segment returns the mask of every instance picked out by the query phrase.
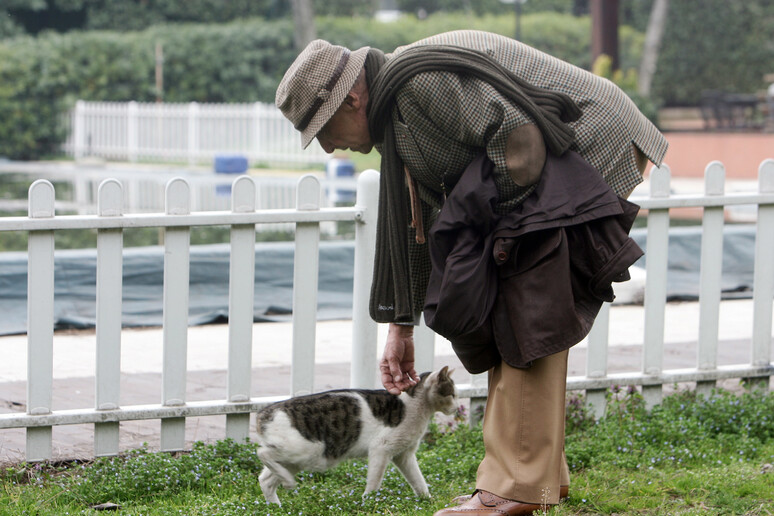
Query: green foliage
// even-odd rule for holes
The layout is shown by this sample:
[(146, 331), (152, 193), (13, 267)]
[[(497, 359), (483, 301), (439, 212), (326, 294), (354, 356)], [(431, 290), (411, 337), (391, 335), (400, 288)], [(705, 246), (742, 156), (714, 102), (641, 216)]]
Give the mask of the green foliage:
[(122, 101), (155, 101), (158, 93), (155, 86), (155, 44), (161, 43), (164, 56), (164, 100), (172, 102), (206, 101), (211, 102), (272, 102), (275, 90), (284, 70), (295, 56), (292, 46), (292, 32), (289, 20), (270, 23), (258, 19), (222, 25), (175, 25), (155, 27), (142, 32), (122, 34), (96, 31), (61, 35), (50, 33), (34, 38), (24, 38), (7, 41), (0, 45), (0, 56), (9, 56), (0, 63), (1, 90), (20, 94), (31, 89), (72, 104), (76, 99)]
[[(9, 0), (8, 8), (41, 10), (53, 4), (62, 11), (94, 10), (107, 21), (92, 27), (114, 27), (109, 21), (128, 31), (141, 17), (115, 10), (144, 8), (143, 15), (156, 12), (154, 20), (138, 23), (137, 28), (162, 19), (165, 23), (136, 32), (75, 31), (64, 34), (45, 32), (35, 38), (21, 36), (0, 40), (0, 156), (16, 159), (33, 159), (56, 153), (65, 135), (61, 119), (76, 99), (120, 101), (155, 101), (161, 94), (167, 102), (273, 102), (277, 84), (294, 57), (292, 21), (288, 17), (273, 19), (249, 16), (279, 10), (277, 0), (265, 0), (260, 2), (199, 0), (184, 5), (176, 0), (133, 2), (98, 0), (40, 0), (30, 3)], [(684, 2), (672, 2), (651, 100), (638, 98), (635, 87), (623, 87), (648, 117), (654, 120), (656, 104), (696, 104), (702, 89), (754, 92), (764, 87), (762, 77), (774, 59), (774, 3), (761, 1), (737, 2), (711, 0), (712, 8), (694, 9)], [(421, 21), (411, 14), (394, 23), (383, 23), (369, 17), (317, 16), (318, 36), (352, 48), (371, 46), (387, 51), (437, 33), (457, 29), (481, 29), (513, 37), (516, 23), (512, 7), (497, 14), (470, 15), (487, 4), (459, 0), (457, 12), (441, 9)], [(558, 0), (548, 3), (526, 2), (521, 19), (522, 41), (584, 69), (590, 69), (590, 17), (573, 15), (580, 3)], [(644, 34), (623, 24), (619, 31), (621, 68), (626, 82), (639, 65)], [(350, 12), (366, 15), (372, 4), (343, 0), (318, 7), (318, 14)], [(651, 1), (622, 9), (625, 16), (640, 28)], [(157, 91), (155, 83), (155, 45), (163, 46), (164, 92)], [(0, 36), (19, 33), (10, 17), (0, 17)], [(206, 18), (219, 22), (239, 17), (235, 22), (208, 24), (185, 23)]]
[[(47, 29), (63, 32), (78, 30), (140, 31), (157, 25), (187, 23), (220, 24), (252, 18), (276, 19), (291, 17), (291, 3), (286, 0), (81, 0), (5, 0), (0, 8), (0, 38), (25, 31), (19, 21), (26, 22), (28, 32), (36, 34)], [(373, 16), (379, 6), (379, 0), (329, 0), (315, 3), (314, 9), (317, 16)], [(5, 20), (8, 25), (7, 33), (3, 31)], [(63, 20), (61, 15), (71, 15), (67, 20)]]
[[(297, 53), (293, 48), (291, 20), (286, 19), (269, 22), (260, 17), (223, 24), (199, 25), (190, 24), (160, 25), (138, 32), (119, 33), (98, 31), (43, 34), (35, 38), (23, 37), (0, 41), (0, 155), (13, 159), (32, 159), (55, 153), (64, 137), (61, 116), (79, 99), (98, 101), (155, 101), (160, 93), (155, 86), (156, 44), (162, 45), (164, 75), (163, 100), (170, 102), (273, 102), (277, 84)], [(381, 23), (370, 18), (360, 19), (318, 17), (319, 36), (355, 49), (367, 45), (387, 51), (430, 35), (454, 29), (473, 28), (511, 35), (514, 27), (512, 16), (489, 16), (472, 19), (463, 13), (451, 14), (440, 13), (422, 21), (409, 17), (397, 24)], [(540, 13), (523, 17), (524, 41), (582, 67), (588, 60), (588, 20), (558, 13)], [(626, 56), (637, 52), (632, 44), (632, 52), (622, 52)]]
[(567, 396), (565, 420), (565, 429), (566, 433), (578, 433), (587, 429), (595, 423), (594, 418), (588, 405), (586, 404), (584, 396), (572, 393)]
[(774, 60), (774, 1), (760, 1), (730, 2), (723, 0), (706, 0), (699, 9), (691, 2), (670, 2), (667, 22), (656, 74), (652, 85), (653, 95), (668, 104), (679, 105), (696, 105), (699, 101), (702, 90), (719, 90), (740, 93), (753, 93), (765, 88), (763, 74), (772, 73)]
[[(463, 12), (479, 16), (489, 14), (501, 15), (514, 12), (516, 7), (513, 2), (508, 4), (498, 0), (397, 0), (397, 4), (400, 10), (409, 13), (415, 14), (422, 10), (428, 14), (439, 12)], [(525, 14), (542, 11), (551, 11), (565, 13), (573, 13), (575, 0), (542, 0), (538, 2), (523, 2), (520, 10)]]
[(590, 21), (588, 17), (579, 18), (568, 14), (536, 13), (534, 16), (523, 16), (521, 27), (522, 41), (540, 50), (585, 69), (590, 69)]
[(662, 404), (646, 412), (642, 396), (632, 387), (625, 391), (616, 388), (610, 393), (606, 416), (595, 425), (580, 433), (568, 433), (566, 445), (566, 454), (571, 470), (581, 470), (609, 463), (624, 469), (643, 470), (666, 467), (688, 467), (717, 464), (721, 466), (739, 462), (759, 461), (761, 450), (774, 439), (774, 394), (746, 393), (739, 395), (726, 391), (718, 391), (708, 398), (686, 391), (667, 397)]
[[(445, 31), (467, 29), (482, 30), (513, 37), (516, 23), (512, 14), (471, 17), (463, 13), (448, 13), (440, 12), (421, 20), (411, 16), (406, 16), (396, 23), (382, 23), (375, 20), (360, 20), (356, 23), (342, 18), (319, 18), (317, 22), (318, 36), (334, 43), (354, 48), (370, 45), (389, 53), (398, 47)], [(551, 12), (541, 12), (522, 17), (521, 25), (522, 41), (554, 56), (586, 69), (590, 69), (590, 20), (586, 17), (581, 18), (570, 15)], [(621, 60), (624, 65), (631, 66), (638, 62), (641, 51), (642, 35), (636, 34), (628, 28), (622, 28)]]
[(202, 443), (195, 443), (192, 451), (176, 457), (166, 453), (152, 453), (144, 448), (131, 451), (126, 456), (97, 459), (94, 463), (81, 466), (77, 472), (63, 479), (60, 485), (65, 488), (61, 498), (75, 502), (88, 499), (90, 505), (111, 502), (142, 501), (176, 494), (186, 490), (202, 490), (225, 489), (242, 484), (247, 480), (254, 482), (253, 473), (260, 470), (260, 463), (255, 452), (256, 444), (238, 444), (231, 440), (224, 440), (209, 446)]
[[(152, 26), (168, 23), (223, 23), (253, 17), (275, 18), (289, 16), (291, 3), (284, 0), (71, 0), (5, 0), (0, 7), (0, 15), (19, 27), (24, 24), (28, 33), (35, 34), (47, 30), (62, 32), (73, 30), (140, 31)], [(334, 4), (350, 2), (352, 0), (338, 0)]]
[(11, 17), (2, 15), (2, 11), (0, 11), (0, 40), (12, 37), (23, 34), (24, 32), (23, 28), (15, 21)]
[(292, 27), (288, 19), (271, 23), (257, 19), (223, 25), (198, 25), (157, 27), (142, 33), (143, 39), (163, 44), (164, 60), (164, 100), (170, 102), (250, 102), (259, 101), (273, 103), (276, 88), (285, 70), (295, 58), (292, 37)]
[(45, 55), (35, 46), (35, 40), (25, 37), (12, 40), (16, 43), (12, 46), (0, 45), (0, 155), (18, 159), (28, 159), (54, 154), (58, 149), (58, 145), (65, 135), (58, 118), (65, 105), (64, 95), (61, 86), (61, 80), (54, 69), (56, 65), (52, 55)]
[(328, 0), (324, 2), (313, 2), (314, 13), (318, 16), (334, 16), (351, 17), (355, 16), (366, 17), (370, 17), (374, 15), (379, 7), (379, 0)]
[(638, 80), (638, 72), (633, 68), (612, 70), (612, 58), (603, 54), (598, 57), (593, 66), (592, 70), (595, 74), (610, 80), (625, 92), (632, 100), (643, 114), (654, 124), (658, 124), (658, 110), (655, 104), (650, 98), (646, 98), (640, 95), (637, 90)]
[(155, 46), (160, 42), (164, 52), (164, 100), (171, 102), (250, 102), (254, 101), (273, 102), (276, 86), (294, 57), (290, 21), (272, 23), (257, 19), (225, 25), (160, 26), (138, 33), (93, 32), (60, 34), (48, 33), (35, 38), (23, 37), (0, 42), (0, 156), (18, 160), (37, 159), (56, 153), (65, 136), (61, 118), (77, 99), (100, 101), (155, 101), (158, 94), (155, 84)]
[[(127, 514), (185, 514), (191, 516), (262, 514), (362, 514), (429, 515), (449, 504), (452, 497), (472, 491), (477, 467), (484, 454), (481, 426), (471, 428), (463, 423), (465, 414), (461, 409), (450, 423), (433, 423), (418, 450), (418, 460), (434, 498), (418, 500), (394, 466), (388, 469), (381, 489), (362, 498), (368, 465), (362, 460), (348, 461), (325, 473), (298, 473), (298, 487), (291, 491), (280, 489), (281, 507), (266, 505), (256, 478), (262, 466), (255, 455), (256, 445), (225, 440), (210, 444), (196, 443), (190, 453), (168, 454), (142, 449), (84, 464), (15, 464), (0, 469), (0, 514), (28, 514), (50, 515), (91, 513), (89, 507), (101, 503), (116, 503)], [(550, 512), (555, 516), (569, 514), (704, 514), (768, 514), (774, 510), (774, 393), (738, 394), (721, 391), (706, 399), (688, 391), (665, 397), (663, 404), (648, 412), (636, 388), (610, 390), (607, 416), (596, 423), (591, 421), (580, 397), (569, 396), (566, 453), (574, 470), (569, 499)]]
[[(647, 28), (653, 3), (653, 0), (624, 0), (619, 3), (619, 24), (631, 27), (637, 31), (644, 33)], [(587, 12), (583, 14), (589, 14)]]

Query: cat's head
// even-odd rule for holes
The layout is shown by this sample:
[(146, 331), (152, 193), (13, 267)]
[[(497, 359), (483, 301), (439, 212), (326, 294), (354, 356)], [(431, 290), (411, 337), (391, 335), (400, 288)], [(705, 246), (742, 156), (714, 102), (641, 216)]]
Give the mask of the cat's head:
[(444, 366), (441, 370), (430, 373), (424, 373), (420, 375), (420, 382), (410, 390), (422, 393), (431, 410), (450, 415), (456, 411), (458, 404), (457, 390), (451, 376), (452, 371), (449, 370), (448, 366)]

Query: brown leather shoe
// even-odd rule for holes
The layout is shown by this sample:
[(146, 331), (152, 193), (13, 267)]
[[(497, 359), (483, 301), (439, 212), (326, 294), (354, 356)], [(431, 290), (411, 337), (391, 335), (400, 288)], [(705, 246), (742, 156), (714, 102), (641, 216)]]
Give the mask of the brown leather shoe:
[[(465, 503), (471, 499), (473, 495), (461, 495), (452, 499), (452, 503), (457, 505), (461, 505)], [(569, 486), (564, 485), (560, 487), (559, 496), (560, 502), (566, 500), (569, 496)]]
[(465, 515), (474, 516), (518, 516), (531, 515), (536, 511), (543, 509), (545, 506), (534, 504), (529, 504), (503, 498), (486, 491), (478, 490), (465, 502), (459, 506), (446, 508), (436, 512), (433, 516), (461, 516)]

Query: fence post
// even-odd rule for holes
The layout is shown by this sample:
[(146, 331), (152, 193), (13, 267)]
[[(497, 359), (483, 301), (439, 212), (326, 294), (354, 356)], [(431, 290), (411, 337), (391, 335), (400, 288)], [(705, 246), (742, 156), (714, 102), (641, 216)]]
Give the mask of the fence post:
[(85, 127), (85, 102), (82, 100), (77, 100), (74, 108), (73, 135), (73, 155), (76, 160), (83, 158), (85, 154), (85, 144), (86, 140)]
[(138, 122), (138, 115), (139, 109), (136, 101), (130, 101), (127, 105), (127, 157), (130, 162), (136, 162), (138, 158), (138, 143), (139, 139)]
[[(230, 240), (229, 303), (229, 319), (228, 384), (227, 401), (236, 403), (249, 401), (250, 397), (252, 364), (252, 329), (254, 316), (255, 242), (255, 224), (245, 224), (232, 226)], [(256, 190), (254, 181), (249, 176), (242, 176), (233, 181), (232, 194), (232, 213), (250, 213), (256, 210)], [(226, 416), (226, 436), (238, 442), (248, 439), (250, 414), (230, 414)]]
[[(471, 396), (469, 408), (469, 426), (472, 428), (476, 427), (482, 420), (485, 412), (487, 397), (485, 396)], [(471, 386), (475, 389), (488, 389), (488, 373), (471, 374)]]
[(199, 126), (199, 106), (197, 102), (192, 102), (188, 104), (188, 148), (187, 146), (188, 161), (189, 165), (193, 165), (197, 162), (199, 145), (199, 137), (198, 132)]
[[(759, 205), (757, 217), (755, 251), (753, 305), (753, 326), (751, 362), (752, 366), (769, 366), (771, 358), (772, 306), (774, 294), (774, 262), (772, 258), (774, 252), (774, 205)], [(774, 193), (774, 159), (767, 159), (760, 164), (759, 171), (759, 192), (769, 194)], [(770, 377), (747, 381), (755, 388), (768, 388)]]
[[(97, 234), (96, 335), (95, 410), (113, 410), (119, 408), (120, 398), (120, 371), (122, 304), (122, 270), (123, 234), (121, 229), (100, 229)], [(121, 217), (123, 212), (123, 187), (116, 179), (107, 179), (100, 184), (98, 192), (98, 217)], [(95, 456), (116, 455), (119, 450), (119, 422), (94, 423)]]
[[(668, 253), (669, 208), (650, 209), (647, 218), (646, 279), (644, 298), (645, 317), (643, 343), (643, 373), (647, 376), (657, 376), (661, 374), (663, 361), (664, 327), (666, 296)], [(665, 198), (670, 196), (670, 170), (665, 164), (661, 167), (653, 168), (650, 177), (650, 198)], [(642, 392), (647, 407), (651, 408), (662, 401), (662, 384), (653, 385), (643, 385)]]
[(263, 135), (261, 130), (263, 111), (261, 102), (255, 102), (252, 107), (251, 114), (252, 120), (253, 134), (250, 140), (250, 147), (248, 151), (249, 159), (254, 163), (262, 160), (262, 139)]
[[(711, 371), (717, 369), (717, 357), (723, 249), (724, 206), (704, 208), (702, 224), (699, 306), (699, 331), (697, 365), (698, 371)], [(723, 196), (725, 188), (725, 170), (723, 164), (714, 160), (705, 168), (705, 196)], [(696, 391), (708, 397), (717, 383), (713, 381), (697, 381)]]
[[(320, 235), (319, 222), (300, 223), (296, 224), (294, 263), (293, 294), (293, 328), (291, 378), (291, 396), (313, 393), (318, 287), (319, 261), (319, 241)], [(297, 192), (297, 211), (320, 210), (320, 182), (314, 175), (305, 175), (299, 180)]]
[[(609, 335), (610, 303), (603, 303), (591, 329), (589, 333), (587, 342), (586, 377), (599, 379), (607, 377), (607, 370)], [(586, 394), (586, 403), (592, 411), (595, 419), (600, 420), (605, 414), (607, 398), (607, 389), (587, 389)]]
[[(51, 413), (53, 374), (54, 281), (54, 231), (30, 231), (28, 239), (28, 284), (27, 331), (28, 335), (27, 366), (27, 415), (43, 415)], [(52, 218), (55, 214), (55, 193), (53, 185), (48, 180), (37, 180), (29, 187), (28, 217), (33, 218)], [(26, 436), (26, 457), (30, 462), (50, 459), (52, 454), (52, 427), (27, 427)]]
[(419, 325), (415, 326), (414, 331), (415, 353), (415, 368), (418, 374), (427, 371), (432, 371), (434, 368), (434, 347), (436, 335), (434, 331), (427, 326), (422, 316)]
[(376, 231), (379, 191), (379, 173), (372, 169), (361, 172), (357, 181), (356, 209), (362, 209), (362, 215), (355, 225), (355, 239), (353, 300), (352, 317), (353, 324), (352, 347), (352, 359), (350, 375), (350, 386), (354, 388), (375, 388), (378, 382), (377, 355), (378, 325), (370, 318), (369, 303), (374, 264), (374, 250), (376, 246)]
[[(162, 405), (167, 406), (185, 406), (186, 392), (188, 311), (189, 303), (189, 275), (190, 227), (166, 227), (164, 242), (165, 249), (164, 268), (163, 301), (163, 328)], [(186, 215), (190, 213), (190, 187), (183, 178), (176, 178), (169, 181), (166, 187), (166, 215)], [(185, 417), (161, 419), (161, 451), (183, 450), (185, 442)]]

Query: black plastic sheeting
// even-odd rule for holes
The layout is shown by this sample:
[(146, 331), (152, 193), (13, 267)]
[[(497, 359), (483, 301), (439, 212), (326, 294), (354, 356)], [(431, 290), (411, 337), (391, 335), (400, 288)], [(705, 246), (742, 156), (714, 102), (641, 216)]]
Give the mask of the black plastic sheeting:
[[(670, 228), (669, 237), (666, 293), (668, 301), (689, 300), (697, 300), (699, 295), (699, 286), (702, 230), (700, 226), (687, 226), (683, 227)], [(755, 245), (755, 225), (727, 225), (724, 229), (721, 286), (721, 299), (752, 298)], [(648, 255), (646, 245), (646, 229), (636, 229), (631, 232), (632, 237), (646, 253), (635, 265), (645, 268)]]
[[(55, 255), (55, 329), (94, 327), (95, 321), (96, 250), (91, 249), (68, 251), (58, 251)], [(160, 326), (162, 322), (163, 247), (146, 247), (125, 249), (123, 268), (123, 323), (124, 327), (141, 326)], [(226, 322), (228, 313), (229, 245), (192, 246), (190, 254), (190, 280), (189, 321), (191, 325)], [(294, 243), (257, 243), (255, 256), (254, 321), (287, 321), (291, 318)], [(354, 255), (354, 243), (350, 241), (321, 242), (318, 302), (318, 320), (351, 319)], [(668, 300), (689, 300), (698, 298), (701, 227), (683, 227), (670, 229), (667, 283)], [(722, 284), (722, 298), (727, 299), (752, 297), (755, 228), (752, 224), (725, 227)], [(27, 253), (0, 253), (0, 335), (26, 333)], [(647, 257), (645, 229), (634, 229), (631, 236), (646, 252), (636, 265), (644, 267)]]
[[(55, 329), (90, 328), (96, 323), (96, 249), (59, 251), (55, 253)], [(122, 324), (126, 327), (161, 326), (163, 314), (163, 247), (125, 248), (123, 256), (123, 291)], [(191, 246), (190, 264), (189, 325), (225, 322), (228, 316), (229, 262), (229, 244)], [(255, 248), (254, 321), (289, 321), (291, 317), (294, 246), (292, 242), (258, 243)], [(352, 315), (352, 299), (354, 256), (354, 242), (320, 242), (320, 253), (318, 308), (318, 319), (349, 319)], [(27, 253), (0, 253), (0, 335), (26, 333), (27, 289)]]

